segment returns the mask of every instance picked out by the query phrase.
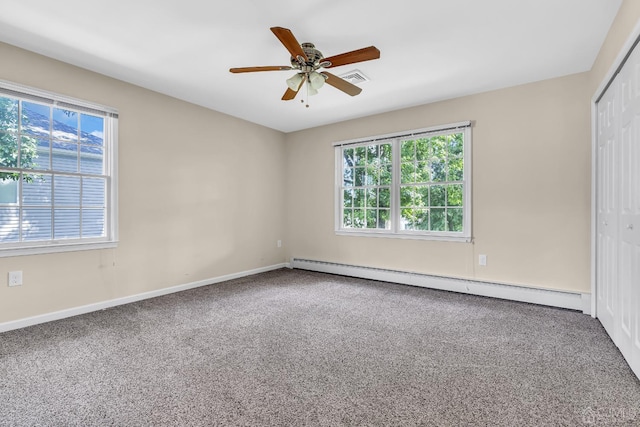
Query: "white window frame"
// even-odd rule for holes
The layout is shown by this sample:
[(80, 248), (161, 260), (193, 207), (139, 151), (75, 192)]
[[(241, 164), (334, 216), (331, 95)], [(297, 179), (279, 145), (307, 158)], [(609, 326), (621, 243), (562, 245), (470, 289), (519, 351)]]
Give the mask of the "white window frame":
[[(472, 242), (472, 156), (471, 152), (472, 142), (471, 121), (465, 121), (454, 123), (400, 132), (337, 142), (333, 144), (335, 151), (335, 235), (350, 236), (396, 238), (464, 242)], [(418, 230), (400, 230), (400, 157), (400, 142), (411, 137), (436, 136), (451, 133), (463, 133), (464, 140), (463, 147), (463, 232), (424, 231)], [(391, 188), (391, 196), (390, 229), (349, 228), (343, 227), (343, 193), (342, 189), (343, 179), (343, 149), (374, 144), (388, 143), (392, 143), (392, 166), (393, 170)]]
[[(5, 257), (63, 252), (112, 248), (116, 247), (118, 242), (118, 181), (117, 177), (118, 139), (118, 111), (113, 108), (26, 86), (6, 81), (0, 80), (0, 96), (6, 96), (66, 109), (81, 113), (87, 113), (104, 117), (104, 171), (106, 179), (105, 237), (89, 238), (67, 239), (21, 242), (0, 243), (0, 258)], [(33, 173), (33, 170), (13, 169), (17, 172), (24, 172)], [(83, 173), (76, 173), (77, 176), (83, 176)], [(47, 174), (53, 171), (42, 171)], [(66, 171), (61, 174), (67, 175)]]

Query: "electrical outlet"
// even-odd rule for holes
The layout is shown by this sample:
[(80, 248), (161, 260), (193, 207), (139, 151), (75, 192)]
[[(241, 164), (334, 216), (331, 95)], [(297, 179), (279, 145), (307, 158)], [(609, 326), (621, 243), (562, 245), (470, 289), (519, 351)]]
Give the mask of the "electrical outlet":
[(486, 266), (487, 264), (487, 255), (483, 254), (480, 254), (479, 257), (479, 265), (482, 266)]
[(22, 271), (12, 271), (8, 273), (8, 286), (12, 287), (13, 286), (21, 286), (23, 281), (23, 278)]
[(282, 242), (281, 240), (277, 240), (277, 247), (280, 248), (282, 247)]

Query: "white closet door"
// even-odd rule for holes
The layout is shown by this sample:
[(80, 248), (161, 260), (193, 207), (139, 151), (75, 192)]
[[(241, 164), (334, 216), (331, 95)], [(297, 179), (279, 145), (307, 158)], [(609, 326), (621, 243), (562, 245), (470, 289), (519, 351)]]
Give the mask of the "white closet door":
[(640, 48), (635, 48), (620, 71), (598, 103), (597, 168), (596, 206), (597, 210), (596, 283), (597, 316), (635, 373), (640, 377)]
[(620, 121), (618, 128), (620, 133), (620, 214), (618, 227), (620, 244), (619, 249), (620, 262), (619, 267), (619, 321), (620, 325), (617, 345), (632, 367), (637, 372), (640, 365), (640, 314), (638, 309), (640, 305), (640, 142), (640, 88), (638, 80), (640, 79), (640, 49), (635, 49), (628, 59), (619, 76), (620, 113), (619, 117)]
[(617, 171), (618, 145), (616, 141), (616, 112), (615, 105), (616, 95), (615, 84), (612, 84), (598, 103), (598, 111), (597, 192), (597, 249), (596, 267), (597, 275), (597, 316), (611, 337), (615, 340), (615, 314), (617, 310), (617, 267), (618, 259), (617, 250), (618, 246), (617, 235), (618, 229), (617, 225), (618, 215), (617, 206), (618, 202), (617, 181), (616, 177)]

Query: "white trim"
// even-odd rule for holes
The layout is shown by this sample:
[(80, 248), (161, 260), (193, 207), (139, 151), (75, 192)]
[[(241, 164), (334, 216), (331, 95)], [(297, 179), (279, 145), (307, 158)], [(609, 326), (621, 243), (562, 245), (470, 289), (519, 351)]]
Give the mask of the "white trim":
[(465, 131), (464, 136), (465, 140), (463, 157), (464, 167), (463, 173), (464, 183), (464, 204), (463, 208), (465, 237), (467, 242), (471, 241), (473, 235), (472, 222), (473, 212), (472, 195), (473, 189), (472, 158), (473, 142), (471, 128), (471, 123)]
[(106, 214), (110, 216), (104, 220), (108, 223), (107, 235), (112, 242), (117, 242), (119, 238), (118, 225), (118, 193), (119, 189), (118, 172), (118, 150), (119, 120), (109, 120), (109, 129), (104, 130), (111, 133), (110, 138), (111, 145), (109, 151), (107, 160), (109, 164), (105, 165), (110, 173), (108, 181), (110, 185), (109, 192), (110, 198), (107, 202), (107, 209)]
[(591, 233), (591, 266), (590, 270), (591, 278), (591, 294), (593, 297), (591, 300), (591, 317), (597, 318), (597, 312), (596, 295), (597, 290), (596, 281), (596, 252), (597, 238), (596, 233), (597, 209), (596, 202), (597, 156), (597, 102), (604, 93), (610, 82), (614, 79), (617, 72), (640, 36), (640, 21), (638, 21), (622, 47), (614, 61), (592, 97), (591, 102), (591, 164)]
[(261, 273), (289, 267), (288, 262), (274, 265), (226, 275), (170, 287), (138, 294), (67, 309), (12, 321), (0, 323), (0, 333), (75, 316), (143, 300), (200, 287), (214, 284)]
[(479, 281), (429, 275), (416, 273), (326, 262), (320, 261), (292, 258), (291, 263), (292, 268), (328, 273), (428, 288), (482, 296), (556, 307), (580, 311), (586, 314), (590, 314), (591, 295), (587, 293), (572, 292)]
[(591, 235), (590, 260), (591, 258), (590, 267), (591, 293), (593, 296), (591, 303), (591, 314), (593, 318), (597, 317), (597, 296), (596, 282), (597, 278), (596, 274), (597, 238), (597, 230), (596, 226), (597, 222), (597, 159), (597, 105), (594, 99), (591, 104), (591, 131), (592, 135), (591, 160), (591, 219), (590, 229)]
[(590, 316), (594, 317), (592, 313), (592, 301), (595, 302), (596, 297), (592, 298), (591, 299), (591, 294), (583, 293), (581, 294), (582, 302), (582, 312), (587, 315), (592, 315)]
[(334, 148), (335, 161), (334, 176), (334, 230), (340, 230), (343, 221), (342, 200), (343, 195), (339, 194), (342, 192), (341, 187), (343, 180), (343, 157), (342, 150)]
[(88, 250), (95, 250), (116, 248), (119, 242), (115, 241), (93, 242), (80, 242), (74, 241), (74, 243), (62, 244), (46, 242), (47, 244), (24, 247), (17, 246), (12, 248), (0, 249), (0, 258), (9, 257), (32, 255), (69, 252)]
[(597, 222), (597, 159), (597, 105), (594, 100), (591, 105), (591, 131), (592, 135), (591, 160), (591, 220), (590, 229), (591, 235), (590, 260), (591, 258), (590, 267), (591, 293), (593, 296), (591, 303), (591, 317), (597, 318), (597, 296), (596, 282), (597, 278), (596, 274), (597, 238), (597, 230), (596, 226)]
[(418, 240), (444, 241), (457, 242), (463, 242), (468, 243), (472, 241), (471, 236), (465, 236), (440, 234), (431, 234), (415, 232), (406, 232), (402, 231), (395, 233), (388, 231), (390, 230), (370, 229), (355, 229), (351, 230), (345, 229), (340, 229), (335, 231), (335, 235), (342, 236), (371, 237), (399, 239)]

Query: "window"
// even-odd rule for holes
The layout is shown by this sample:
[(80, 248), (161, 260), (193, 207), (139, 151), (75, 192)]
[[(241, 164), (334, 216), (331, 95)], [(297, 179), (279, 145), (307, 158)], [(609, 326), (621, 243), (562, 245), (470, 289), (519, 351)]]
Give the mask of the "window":
[(336, 143), (336, 230), (338, 234), (470, 241), (471, 236), (471, 155), (471, 142), (470, 121), (443, 126), (359, 140)]
[(28, 88), (0, 82), (0, 256), (110, 247), (116, 242), (115, 176), (114, 154), (116, 146), (117, 115), (114, 110)]

